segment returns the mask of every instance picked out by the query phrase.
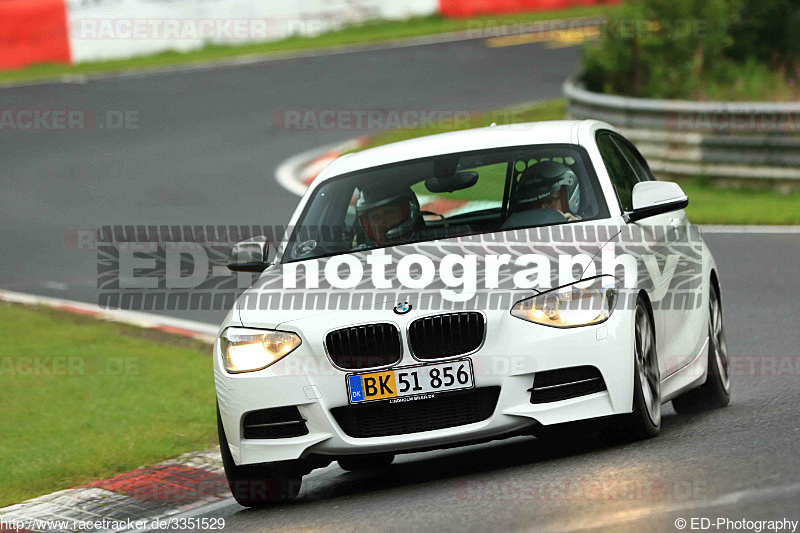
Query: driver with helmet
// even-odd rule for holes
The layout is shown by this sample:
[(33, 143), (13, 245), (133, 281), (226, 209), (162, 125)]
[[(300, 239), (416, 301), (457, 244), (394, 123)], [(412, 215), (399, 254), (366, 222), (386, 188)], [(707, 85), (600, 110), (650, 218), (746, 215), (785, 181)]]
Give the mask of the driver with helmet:
[(356, 214), (369, 239), (376, 244), (381, 245), (397, 244), (409, 241), (414, 233), (420, 229), (424, 224), (417, 197), (411, 189), (406, 187), (387, 190), (383, 188), (363, 191), (356, 205)]
[(580, 191), (579, 180), (573, 171), (566, 165), (553, 161), (541, 161), (529, 167), (523, 171), (520, 177), (510, 206), (512, 211), (522, 211), (530, 209), (555, 209), (568, 221), (576, 221), (581, 219), (576, 214), (580, 204)]

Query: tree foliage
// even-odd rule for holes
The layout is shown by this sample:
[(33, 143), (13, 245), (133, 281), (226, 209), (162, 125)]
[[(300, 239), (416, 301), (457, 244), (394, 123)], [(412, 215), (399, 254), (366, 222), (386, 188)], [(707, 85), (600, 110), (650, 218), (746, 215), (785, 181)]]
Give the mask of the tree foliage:
[(710, 80), (722, 83), (731, 78), (731, 72), (741, 65), (750, 64), (750, 71), (758, 71), (751, 66), (754, 61), (791, 76), (796, 76), (800, 55), (800, 3), (794, 0), (639, 0), (628, 3), (609, 20), (599, 44), (589, 45), (584, 50), (584, 80), (590, 90), (627, 95), (660, 98), (692, 98), (702, 92), (702, 84)]

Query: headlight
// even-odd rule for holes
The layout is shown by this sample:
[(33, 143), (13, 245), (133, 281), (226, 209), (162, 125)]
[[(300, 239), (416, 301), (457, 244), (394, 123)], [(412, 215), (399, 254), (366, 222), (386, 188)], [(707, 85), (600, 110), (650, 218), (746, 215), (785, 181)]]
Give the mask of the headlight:
[(250, 372), (264, 369), (291, 353), (301, 344), (301, 340), (297, 335), (287, 332), (230, 327), (226, 329), (220, 337), (220, 347), (225, 367), (228, 372), (235, 373)]
[(597, 287), (579, 289), (573, 285), (560, 288), (517, 302), (510, 311), (512, 315), (523, 320), (554, 327), (565, 328), (598, 324), (608, 319), (613, 311), (618, 292), (615, 288), (601, 287), (598, 279)]

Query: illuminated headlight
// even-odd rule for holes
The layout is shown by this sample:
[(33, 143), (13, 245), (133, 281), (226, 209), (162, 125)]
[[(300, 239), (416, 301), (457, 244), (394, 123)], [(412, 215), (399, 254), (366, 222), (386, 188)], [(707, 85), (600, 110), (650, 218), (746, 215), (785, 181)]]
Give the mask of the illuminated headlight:
[(617, 299), (618, 291), (612, 287), (603, 287), (599, 282), (592, 285), (598, 285), (587, 288), (578, 288), (574, 285), (567, 286), (534, 296), (516, 303), (511, 310), (512, 315), (523, 320), (554, 327), (565, 328), (598, 324), (608, 319), (613, 311)]
[(227, 371), (233, 373), (251, 372), (264, 369), (288, 355), (301, 344), (301, 340), (297, 335), (287, 332), (232, 327), (226, 329), (220, 337), (220, 344), (224, 365)]

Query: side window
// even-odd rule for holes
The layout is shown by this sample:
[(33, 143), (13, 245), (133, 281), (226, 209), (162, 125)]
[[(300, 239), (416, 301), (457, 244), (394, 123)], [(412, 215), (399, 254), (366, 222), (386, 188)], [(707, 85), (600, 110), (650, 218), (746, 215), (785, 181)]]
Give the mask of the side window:
[(638, 181), (650, 181), (655, 179), (646, 162), (636, 148), (627, 140), (619, 136), (615, 135), (612, 137), (617, 145), (624, 154), (637, 175)]
[(634, 186), (639, 180), (634, 170), (628, 162), (625, 156), (614, 141), (609, 133), (600, 133), (597, 137), (597, 142), (600, 153), (609, 175), (617, 193), (618, 198), (624, 211), (632, 211), (633, 207), (632, 200), (632, 191)]

